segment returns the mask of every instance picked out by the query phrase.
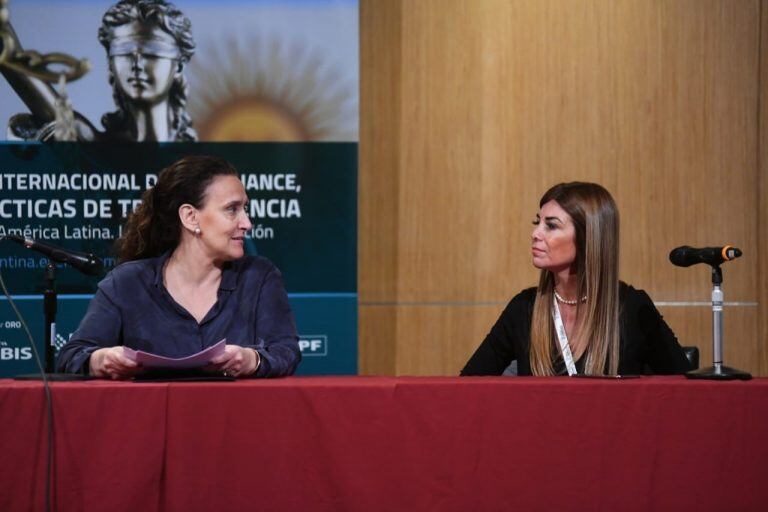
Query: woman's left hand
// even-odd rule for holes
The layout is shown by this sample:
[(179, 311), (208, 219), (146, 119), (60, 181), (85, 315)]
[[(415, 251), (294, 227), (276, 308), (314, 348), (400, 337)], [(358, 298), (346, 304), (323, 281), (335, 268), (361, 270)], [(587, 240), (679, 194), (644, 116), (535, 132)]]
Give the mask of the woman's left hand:
[(259, 361), (259, 357), (256, 351), (250, 348), (227, 344), (225, 348), (224, 354), (212, 360), (208, 368), (211, 371), (223, 372), (225, 376), (238, 377), (243, 377), (251, 375), (256, 371)]

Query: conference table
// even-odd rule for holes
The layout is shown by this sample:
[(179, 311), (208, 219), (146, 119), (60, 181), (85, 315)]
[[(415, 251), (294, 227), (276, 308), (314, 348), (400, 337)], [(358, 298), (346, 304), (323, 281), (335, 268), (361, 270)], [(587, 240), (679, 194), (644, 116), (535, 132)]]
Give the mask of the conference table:
[[(235, 510), (369, 511), (602, 510), (767, 510), (768, 502), (768, 378), (741, 382), (690, 381), (678, 375), (625, 379), (502, 377), (468, 378), (432, 377), (305, 377), (227, 382), (52, 382), (54, 424), (51, 493), (57, 511), (162, 511)], [(45, 398), (41, 382), (0, 380), (0, 511), (44, 510), (48, 437)]]

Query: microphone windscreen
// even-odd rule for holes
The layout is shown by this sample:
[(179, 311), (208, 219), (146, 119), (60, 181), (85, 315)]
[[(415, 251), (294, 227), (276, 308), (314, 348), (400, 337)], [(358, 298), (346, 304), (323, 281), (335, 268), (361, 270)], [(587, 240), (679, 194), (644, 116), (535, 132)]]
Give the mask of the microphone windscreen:
[(690, 248), (690, 246), (682, 246), (672, 250), (669, 255), (670, 262), (677, 266), (683, 267), (687, 267), (692, 265), (695, 261), (691, 258), (688, 257), (688, 251)]

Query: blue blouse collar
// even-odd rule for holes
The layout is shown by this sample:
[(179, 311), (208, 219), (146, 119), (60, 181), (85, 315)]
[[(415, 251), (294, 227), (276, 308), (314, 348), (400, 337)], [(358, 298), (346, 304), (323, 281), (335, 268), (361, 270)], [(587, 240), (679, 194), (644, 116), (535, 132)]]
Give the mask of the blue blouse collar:
[[(219, 288), (221, 290), (232, 291), (236, 289), (238, 275), (236, 268), (240, 260), (225, 263), (222, 270), (222, 276)], [(152, 267), (154, 271), (154, 276), (153, 285), (158, 286), (163, 285), (163, 276), (162, 271), (173, 250), (169, 250), (155, 258)]]

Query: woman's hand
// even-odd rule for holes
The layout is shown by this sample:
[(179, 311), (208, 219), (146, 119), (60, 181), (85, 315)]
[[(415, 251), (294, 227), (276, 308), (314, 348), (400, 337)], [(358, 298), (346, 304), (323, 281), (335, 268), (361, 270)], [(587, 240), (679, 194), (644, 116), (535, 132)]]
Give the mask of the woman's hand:
[(209, 369), (212, 371), (223, 372), (225, 376), (238, 377), (243, 377), (248, 376), (254, 373), (258, 367), (260, 360), (258, 353), (253, 349), (227, 344), (225, 348), (224, 354), (212, 360)]
[(135, 362), (125, 357), (122, 346), (117, 346), (95, 350), (91, 355), (89, 363), (90, 375), (100, 378), (109, 378), (114, 380), (131, 378), (141, 371), (141, 367)]

